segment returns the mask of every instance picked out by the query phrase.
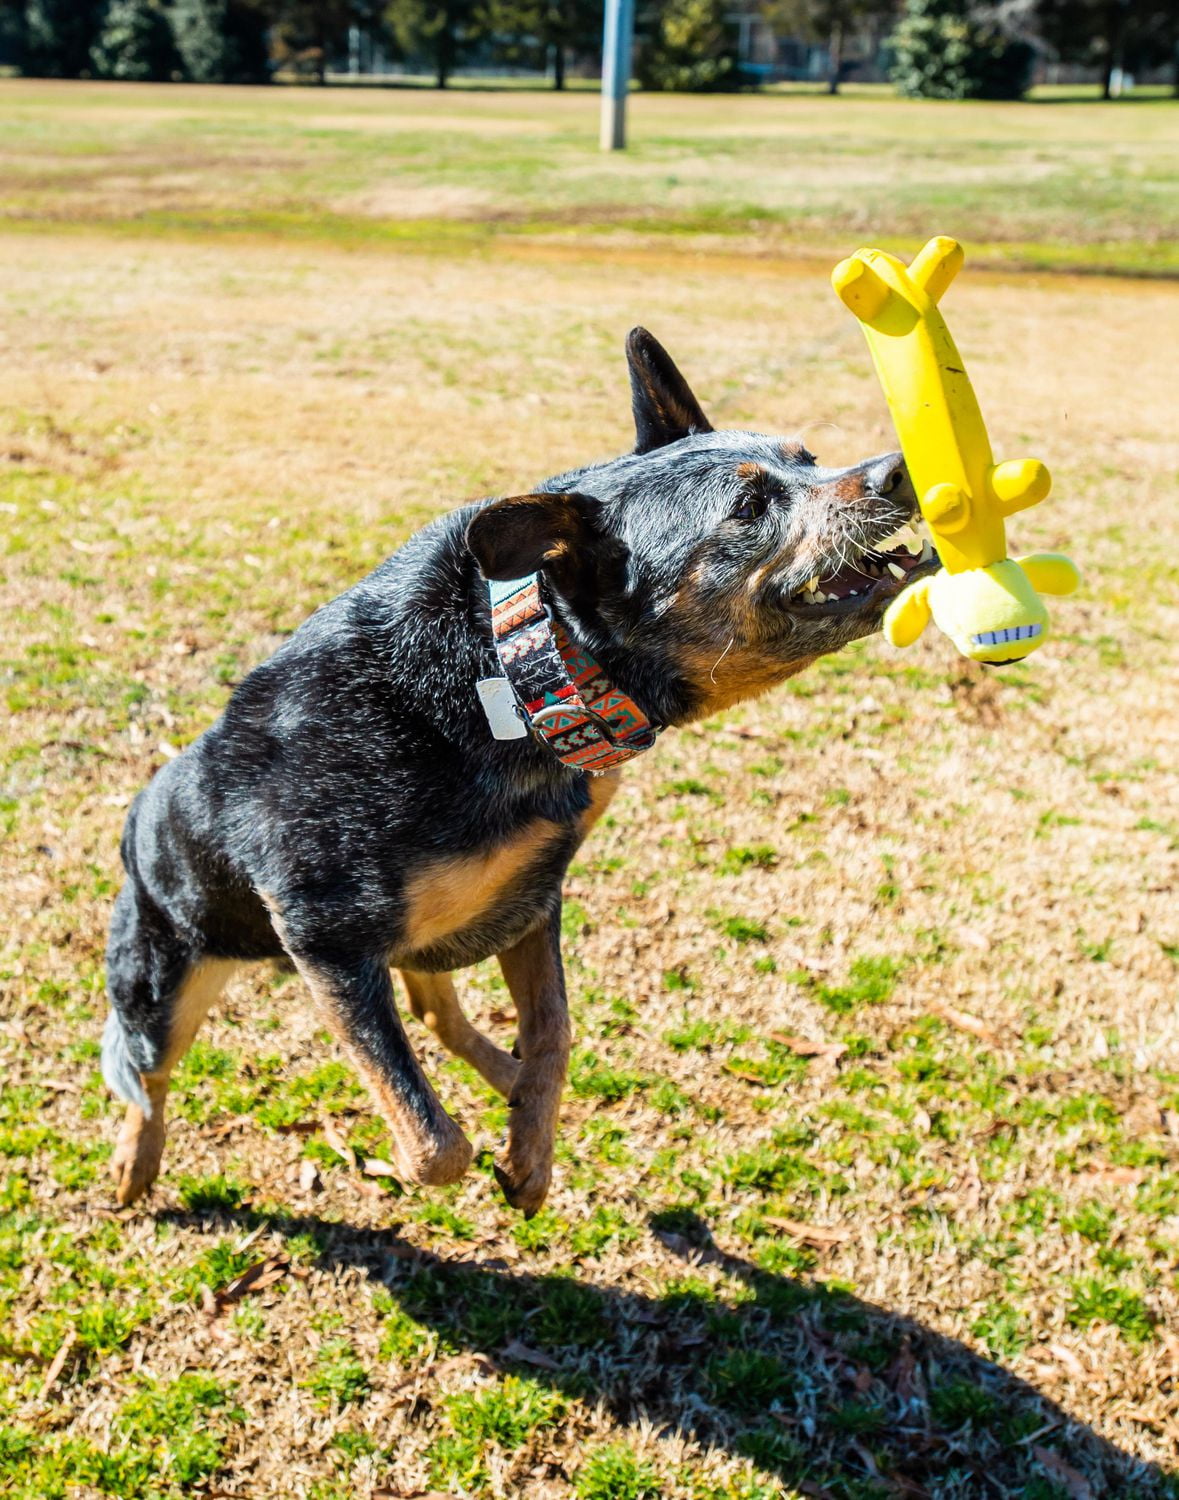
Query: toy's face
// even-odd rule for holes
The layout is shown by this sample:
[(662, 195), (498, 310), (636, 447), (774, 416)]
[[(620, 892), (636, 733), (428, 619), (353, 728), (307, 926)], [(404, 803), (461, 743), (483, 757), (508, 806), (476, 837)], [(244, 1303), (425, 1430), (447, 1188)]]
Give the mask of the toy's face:
[(1041, 645), (1048, 635), (1048, 612), (1019, 565), (1009, 561), (963, 573), (940, 572), (931, 582), (930, 605), (936, 623), (962, 654), (981, 663), (997, 665), (1018, 661)]

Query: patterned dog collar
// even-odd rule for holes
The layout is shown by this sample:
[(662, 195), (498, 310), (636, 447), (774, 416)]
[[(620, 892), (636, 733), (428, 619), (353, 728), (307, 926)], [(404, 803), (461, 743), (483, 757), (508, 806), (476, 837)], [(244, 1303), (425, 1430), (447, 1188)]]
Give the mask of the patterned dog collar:
[(545, 743), (565, 765), (591, 774), (605, 771), (652, 747), (658, 732), (632, 699), (611, 684), (596, 661), (568, 638), (562, 626), (552, 616), (542, 597), (539, 574), (489, 585), (495, 650), (526, 726)]

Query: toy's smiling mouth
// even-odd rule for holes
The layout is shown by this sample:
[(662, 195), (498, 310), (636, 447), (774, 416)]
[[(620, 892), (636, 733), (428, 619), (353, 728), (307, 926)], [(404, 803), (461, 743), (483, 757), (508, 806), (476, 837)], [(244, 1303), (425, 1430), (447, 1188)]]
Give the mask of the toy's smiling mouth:
[(836, 613), (848, 613), (893, 597), (912, 579), (941, 567), (925, 522), (919, 518), (904, 524), (849, 560), (843, 560), (836, 570), (828, 574), (816, 574), (788, 599), (788, 608), (806, 616)]

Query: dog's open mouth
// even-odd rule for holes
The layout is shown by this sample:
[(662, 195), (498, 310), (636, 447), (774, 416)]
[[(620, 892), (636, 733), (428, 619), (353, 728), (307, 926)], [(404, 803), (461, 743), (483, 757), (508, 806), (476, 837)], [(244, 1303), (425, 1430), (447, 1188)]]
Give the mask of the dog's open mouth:
[(815, 575), (789, 598), (789, 607), (823, 612), (859, 608), (876, 598), (897, 593), (911, 577), (941, 566), (925, 522), (919, 518), (903, 525), (858, 555), (841, 562), (835, 572)]

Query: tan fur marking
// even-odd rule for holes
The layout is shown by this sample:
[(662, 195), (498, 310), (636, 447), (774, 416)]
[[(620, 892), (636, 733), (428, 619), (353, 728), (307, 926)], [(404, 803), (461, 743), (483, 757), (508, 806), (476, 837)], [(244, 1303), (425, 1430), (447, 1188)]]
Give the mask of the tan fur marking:
[(353, 1045), (340, 1019), (331, 981), (309, 964), (297, 960), (297, 967), (339, 1043), (347, 1051), (390, 1130), (394, 1162), (400, 1177), (407, 1182), (438, 1186), (456, 1181), (464, 1175), (473, 1154), (471, 1145), (457, 1124), (446, 1112), (423, 1074), (420, 1080), (433, 1106), (433, 1129), (426, 1127), (398, 1096), (385, 1079)]
[(736, 469), (736, 475), (743, 479), (753, 479), (765, 473), (763, 466), (755, 462), (746, 460), (739, 463)]
[(428, 1027), (449, 1050), (472, 1065), (490, 1085), (506, 1098), (510, 1095), (519, 1071), (519, 1063), (507, 1052), (497, 1046), (473, 1026), (460, 1007), (451, 974), (429, 973), (402, 969), (399, 973), (406, 987), (412, 1013)]
[(151, 1108), (150, 1116), (134, 1104), (128, 1106), (111, 1161), (117, 1200), (125, 1207), (149, 1189), (158, 1174), (166, 1138), (165, 1108), (171, 1073), (191, 1045), (199, 1027), (237, 966), (232, 960), (206, 959), (191, 967), (172, 1002), (172, 1022), (166, 1052), (158, 1070), (139, 1076)]
[(455, 931), (461, 931), (493, 906), (501, 892), (524, 873), (562, 831), (560, 825), (540, 818), (528, 825), (519, 835), (486, 854), (436, 861), (406, 881), (407, 915), (401, 947), (407, 951), (422, 951)]
[(805, 669), (817, 658), (810, 656), (791, 662), (777, 662), (752, 648), (729, 650), (719, 661), (716, 654), (697, 652), (679, 656), (679, 662), (689, 680), (702, 696), (695, 718), (704, 718), (742, 701), (758, 696)]
[(589, 833), (611, 803), (621, 784), (621, 770), (616, 768), (589, 779), (590, 806), (579, 816), (577, 829), (579, 845)]
[(512, 948), (499, 955), (499, 963), (518, 1011), (521, 1066), (509, 1103), (510, 1112), (507, 1142), (496, 1158), (496, 1174), (509, 1202), (522, 1212), (533, 1213), (543, 1205), (551, 1180), (555, 1137), (561, 1095), (567, 1071), (571, 1042), (569, 1016), (564, 1002), (558, 948), (551, 932), (543, 927), (535, 930)]

